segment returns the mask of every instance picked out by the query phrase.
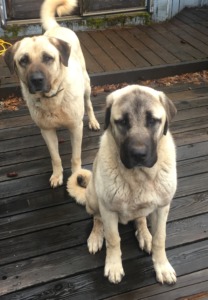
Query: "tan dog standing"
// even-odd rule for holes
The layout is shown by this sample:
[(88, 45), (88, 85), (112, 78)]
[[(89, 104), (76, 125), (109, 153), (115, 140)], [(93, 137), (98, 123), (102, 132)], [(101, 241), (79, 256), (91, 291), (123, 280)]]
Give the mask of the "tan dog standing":
[[(119, 283), (124, 275), (121, 257), (120, 240), (118, 229), (118, 222), (125, 224), (134, 219), (136, 226), (136, 236), (142, 249), (152, 253), (152, 257), (157, 280), (171, 284), (176, 282), (176, 275), (167, 258), (165, 250), (166, 224), (171, 201), (175, 193), (177, 184), (175, 144), (168, 129), (168, 124), (176, 113), (176, 109), (172, 102), (162, 93), (150, 88), (137, 85), (132, 85), (111, 93), (107, 98), (107, 106), (105, 120), (105, 131), (101, 139), (100, 147), (93, 165), (93, 171), (82, 170), (75, 173), (68, 179), (67, 188), (70, 195), (74, 197), (78, 203), (85, 204), (88, 212), (94, 216), (94, 225), (88, 240), (89, 252), (94, 253), (101, 249), (105, 237), (107, 251), (105, 265), (105, 274), (112, 283)], [(148, 229), (146, 219), (150, 214), (151, 224), (151, 235)]]
[(28, 37), (16, 43), (7, 50), (4, 57), (9, 68), (12, 74), (15, 70), (20, 80), (21, 87), (24, 99), (26, 102), (32, 118), (40, 128), (43, 137), (48, 147), (52, 161), (53, 172), (50, 181), (53, 188), (63, 183), (63, 170), (58, 148), (58, 141), (56, 133), (56, 129), (63, 126), (69, 129), (71, 139), (72, 151), (71, 168), (73, 172), (81, 168), (81, 148), (83, 127), (84, 105), (89, 117), (89, 127), (95, 130), (99, 130), (99, 125), (94, 115), (90, 97), (91, 90), (89, 77), (87, 73), (84, 59), (78, 38), (74, 32), (67, 28), (60, 27), (55, 18), (56, 10), (60, 16), (71, 12), (77, 4), (77, 0), (45, 0), (41, 9), (41, 18), (44, 29), (47, 30), (43, 36)]

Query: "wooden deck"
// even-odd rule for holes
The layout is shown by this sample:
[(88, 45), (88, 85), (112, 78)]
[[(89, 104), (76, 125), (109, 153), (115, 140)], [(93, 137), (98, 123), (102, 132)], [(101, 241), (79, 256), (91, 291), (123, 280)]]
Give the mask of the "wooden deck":
[(208, 59), (208, 37), (207, 33), (208, 15), (208, 8), (201, 9), (185, 9), (173, 19), (168, 22), (160, 24), (154, 24), (151, 26), (139, 26), (131, 28), (121, 29), (110, 29), (101, 31), (83, 32), (78, 32), (78, 36), (81, 42), (87, 62), (87, 66), (89, 73), (109, 72), (115, 71), (126, 70), (137, 68), (145, 68), (170, 64), (176, 64), (198, 60)]
[[(49, 179), (51, 172), (51, 163), (47, 148), (38, 129), (30, 118), (27, 108), (22, 106), (18, 111), (0, 113), (0, 300), (90, 300), (109, 299), (120, 300), (143, 299), (147, 300), (196, 299), (208, 300), (208, 117), (208, 84), (197, 85), (185, 84), (159, 89), (165, 91), (178, 107), (178, 113), (171, 126), (177, 145), (178, 177), (178, 189), (173, 202), (167, 226), (167, 255), (178, 275), (177, 285), (169, 286), (156, 283), (151, 258), (140, 250), (134, 235), (133, 225), (120, 226), (124, 267), (126, 275), (119, 285), (110, 284), (103, 275), (105, 249), (94, 256), (88, 253), (86, 242), (92, 226), (92, 220), (83, 207), (76, 204), (67, 194), (65, 185), (70, 172), (71, 149), (68, 132), (64, 130), (59, 130), (60, 151), (65, 169), (64, 186), (52, 190), (49, 185)], [(149, 26), (77, 33), (80, 39), (93, 85), (98, 83), (135, 80), (143, 78), (160, 77), (188, 71), (196, 71), (208, 67), (208, 7), (198, 9), (187, 9), (167, 23)], [(97, 149), (101, 132), (90, 132), (85, 125), (82, 158), (84, 167), (91, 168)], [(0, 89), (18, 84), (17, 78), (11, 75), (0, 56)], [(102, 126), (104, 117), (105, 99), (107, 92), (92, 98), (96, 115)], [(13, 173), (18, 176), (7, 177)]]
[[(139, 79), (147, 79), (158, 78), (181, 73), (197, 71), (208, 68), (208, 37), (207, 33), (208, 19), (208, 7), (199, 8), (185, 9), (170, 21), (160, 24), (154, 24), (150, 26), (140, 26), (127, 28), (77, 32), (83, 51), (86, 61), (88, 71), (93, 85), (122, 82), (128, 80), (128, 82), (135, 81)], [(16, 76), (11, 76), (8, 69), (3, 61), (2, 57), (0, 57), (0, 65), (1, 69), (0, 80), (0, 86), (17, 84), (18, 80)]]
[[(198, 85), (184, 84), (163, 89), (174, 102), (179, 110), (171, 126), (177, 145), (178, 177), (178, 188), (172, 206), (167, 226), (167, 255), (178, 275), (177, 285), (169, 286), (156, 283), (151, 257), (140, 250), (134, 235), (133, 225), (120, 226), (124, 267), (126, 275), (120, 284), (116, 285), (111, 284), (103, 275), (105, 249), (93, 256), (88, 253), (86, 242), (92, 226), (92, 219), (86, 213), (84, 208), (76, 204), (67, 194), (65, 185), (56, 189), (51, 189), (49, 185), (49, 178), (51, 171), (51, 164), (47, 148), (38, 129), (31, 119), (26, 108), (22, 107), (17, 111), (10, 112), (6, 111), (0, 114), (0, 255), (0, 300), (53, 300), (112, 299), (116, 300), (139, 299), (165, 300), (178, 299), (208, 299), (208, 121), (208, 84)], [(82, 157), (84, 167), (90, 168), (98, 147), (100, 132), (90, 132), (85, 125)], [(64, 185), (70, 173), (69, 165), (71, 149), (67, 130), (59, 130), (60, 151), (65, 169)], [(104, 116), (105, 98), (107, 94), (104, 93), (92, 98), (96, 114), (102, 126)], [(12, 172), (16, 172), (17, 177), (7, 177)]]

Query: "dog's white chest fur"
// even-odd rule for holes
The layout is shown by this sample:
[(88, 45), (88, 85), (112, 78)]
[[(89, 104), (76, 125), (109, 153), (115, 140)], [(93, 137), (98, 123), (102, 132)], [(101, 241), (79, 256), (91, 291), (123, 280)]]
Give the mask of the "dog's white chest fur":
[(97, 194), (100, 198), (104, 205), (108, 210), (117, 212), (120, 223), (126, 223), (139, 217), (150, 215), (157, 207), (168, 205), (176, 190), (176, 173), (175, 162), (171, 164), (169, 161), (158, 161), (156, 164), (160, 164), (160, 168), (156, 165), (152, 168), (136, 168), (129, 170), (124, 167), (118, 158), (118, 155), (112, 152), (109, 145), (104, 149), (110, 152), (105, 157), (102, 151), (106, 142), (105, 136), (101, 141), (103, 148), (101, 146), (98, 156), (101, 158), (97, 160), (98, 165), (100, 165), (97, 169), (95, 182), (103, 182), (103, 185), (100, 184), (96, 191)]
[[(119, 217), (119, 221), (124, 224), (139, 217), (146, 216), (150, 214), (158, 206), (162, 204), (161, 196), (154, 188), (154, 186), (147, 182), (144, 184), (143, 180), (141, 183), (137, 182), (131, 182), (133, 183), (125, 182), (124, 184), (123, 178), (120, 178), (121, 174), (112, 174), (112, 173), (108, 175), (112, 180), (112, 184), (107, 187), (109, 188), (103, 186), (102, 195), (105, 195), (102, 198), (107, 209), (117, 212)], [(98, 193), (102, 189), (100, 186)]]
[[(40, 128), (47, 129), (63, 127), (72, 127), (78, 120), (82, 119), (84, 112), (84, 105), (78, 101), (77, 102), (72, 98), (68, 98), (63, 95), (59, 96), (59, 95), (55, 97), (50, 99), (45, 98), (39, 99), (34, 99), (26, 100), (31, 116), (34, 121)], [(23, 98), (28, 99), (27, 96)]]

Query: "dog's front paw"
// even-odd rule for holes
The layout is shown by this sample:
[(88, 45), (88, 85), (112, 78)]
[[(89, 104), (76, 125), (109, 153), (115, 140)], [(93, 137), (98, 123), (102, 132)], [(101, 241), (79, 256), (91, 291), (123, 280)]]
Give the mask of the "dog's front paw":
[(135, 235), (139, 243), (139, 245), (141, 249), (141, 250), (145, 250), (146, 252), (150, 254), (152, 249), (152, 236), (149, 231), (148, 228), (145, 230), (140, 230), (138, 229), (135, 233)]
[(52, 174), (52, 176), (50, 178), (50, 183), (52, 188), (55, 188), (63, 184), (63, 175), (62, 173), (58, 175)]
[(95, 130), (96, 131), (100, 130), (100, 126), (97, 120), (95, 119), (97, 118), (94, 118), (90, 120), (89, 123), (89, 127), (91, 130)]
[(167, 259), (164, 263), (154, 263), (154, 268), (156, 273), (156, 277), (157, 281), (163, 284), (163, 283), (172, 284), (176, 283), (177, 279), (176, 277), (176, 273), (172, 266), (171, 265)]
[(103, 234), (97, 234), (94, 232), (92, 232), (89, 237), (87, 242), (88, 246), (88, 249), (91, 254), (95, 254), (98, 251), (102, 249), (104, 237)]
[(109, 281), (116, 284), (120, 282), (125, 274), (123, 268), (121, 260), (115, 259), (116, 260), (111, 259), (110, 261), (106, 260), (104, 273), (105, 277), (108, 277)]

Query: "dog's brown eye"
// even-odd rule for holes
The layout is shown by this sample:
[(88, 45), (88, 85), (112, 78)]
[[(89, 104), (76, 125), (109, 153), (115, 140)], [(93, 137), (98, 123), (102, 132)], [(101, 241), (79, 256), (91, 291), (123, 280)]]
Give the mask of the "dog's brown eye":
[(153, 127), (157, 124), (161, 122), (161, 120), (157, 118), (153, 117), (152, 113), (148, 111), (146, 114), (146, 126), (149, 127)]
[(147, 118), (147, 126), (149, 127), (153, 127), (157, 124), (161, 122), (161, 121), (162, 120), (151, 117), (148, 117), (150, 118)]
[(42, 59), (44, 63), (48, 63), (53, 61), (55, 59), (53, 57), (45, 53), (43, 55), (43, 59)]
[(148, 121), (148, 125), (150, 126), (154, 126), (157, 122), (157, 120), (153, 118), (150, 118)]
[(123, 126), (127, 126), (127, 124), (128, 124), (126, 119), (121, 119), (113, 121), (115, 122), (115, 124)]
[(115, 120), (114, 121), (117, 126), (120, 126), (120, 128), (125, 129), (129, 129), (130, 127), (129, 115), (127, 113), (123, 115), (122, 118)]
[(25, 55), (20, 59), (19, 64), (24, 67), (28, 64), (29, 64), (30, 60), (29, 61), (29, 56), (27, 55)]

